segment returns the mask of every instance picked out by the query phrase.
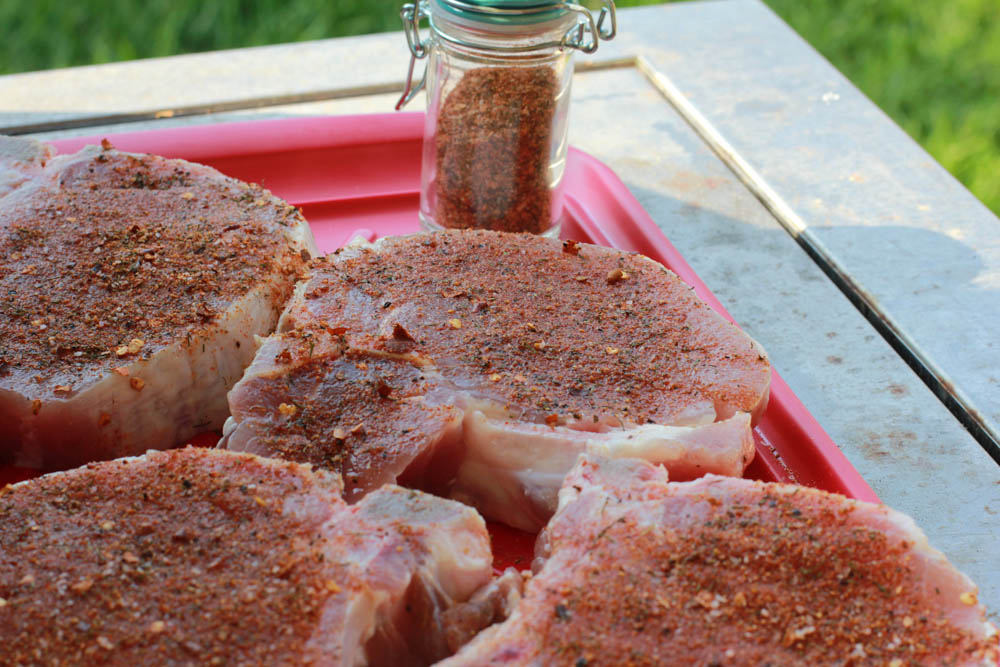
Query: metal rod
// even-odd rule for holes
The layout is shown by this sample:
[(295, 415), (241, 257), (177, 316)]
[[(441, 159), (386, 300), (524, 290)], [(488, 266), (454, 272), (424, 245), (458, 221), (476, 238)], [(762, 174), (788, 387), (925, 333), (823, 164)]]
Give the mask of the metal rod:
[(988, 428), (984, 419), (965, 394), (949, 380), (947, 374), (921, 351), (916, 343), (860, 284), (856, 283), (817, 237), (813, 235), (802, 218), (792, 208), (681, 92), (668, 78), (659, 72), (643, 56), (635, 58), (636, 67), (773, 216), (882, 337), (992, 458), (1000, 465), (1000, 435)]

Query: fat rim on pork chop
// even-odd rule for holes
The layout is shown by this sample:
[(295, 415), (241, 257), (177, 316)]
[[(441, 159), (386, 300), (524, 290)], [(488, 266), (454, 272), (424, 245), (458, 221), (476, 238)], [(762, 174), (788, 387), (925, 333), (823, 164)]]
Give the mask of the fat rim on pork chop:
[(0, 462), (50, 470), (177, 445), (200, 432), (220, 429), (228, 413), (225, 396), (253, 357), (255, 336), (269, 333), (304, 266), (317, 249), (301, 212), (257, 186), (229, 178), (211, 168), (183, 161), (116, 151), (106, 142), (71, 155), (54, 156), (51, 147), (25, 139), (0, 137), (0, 370)]
[[(313, 263), (310, 279), (298, 287), (279, 323), (278, 333), (265, 344), (229, 397), (232, 420), (226, 426), (225, 447), (329, 466), (345, 474), (358, 494), (396, 477), (440, 491), (441, 476), (453, 478), (445, 492), (473, 505), (489, 517), (526, 530), (538, 530), (552, 513), (561, 479), (582, 451), (644, 458), (667, 465), (677, 477), (693, 477), (710, 472), (740, 476), (755, 454), (751, 428), (766, 406), (771, 368), (761, 347), (699, 299), (675, 274), (646, 257), (603, 247), (524, 234), (456, 230), (381, 239), (374, 244), (355, 244)], [(380, 467), (390, 478), (365, 470)]]

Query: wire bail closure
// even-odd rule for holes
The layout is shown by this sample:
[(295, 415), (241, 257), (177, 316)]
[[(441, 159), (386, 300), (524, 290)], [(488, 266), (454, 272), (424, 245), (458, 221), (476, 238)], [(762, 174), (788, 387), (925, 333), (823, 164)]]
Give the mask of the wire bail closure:
[[(597, 50), (601, 40), (610, 41), (617, 35), (617, 21), (614, 0), (602, 0), (602, 7), (597, 18), (586, 8), (574, 2), (561, 2), (554, 5), (528, 8), (497, 8), (478, 5), (460, 0), (436, 0), (441, 4), (469, 14), (498, 18), (524, 17), (555, 10), (563, 10), (575, 13), (577, 18), (573, 25), (563, 36), (561, 40), (528, 45), (506, 46), (490, 46), (492, 50), (508, 53), (521, 53), (554, 48), (570, 48), (590, 54)], [(416, 61), (427, 57), (434, 38), (456, 45), (473, 48), (482, 48), (481, 44), (453, 37), (442, 31), (436, 26), (427, 0), (404, 4), (400, 12), (409, 51), (411, 55), (404, 90), (395, 107), (398, 112), (426, 86), (426, 67), (419, 82), (414, 87), (413, 78)], [(419, 30), (421, 19), (428, 19), (432, 36), (425, 41), (421, 39)]]
[(420, 38), (419, 27), (420, 19), (429, 18), (429, 8), (426, 0), (421, 0), (417, 3), (405, 3), (401, 9), (400, 14), (403, 22), (408, 48), (411, 54), (404, 91), (395, 106), (395, 110), (399, 111), (407, 104), (424, 88), (426, 81), (426, 67), (418, 85), (413, 87), (413, 76), (416, 60), (427, 57), (429, 41), (424, 43)]

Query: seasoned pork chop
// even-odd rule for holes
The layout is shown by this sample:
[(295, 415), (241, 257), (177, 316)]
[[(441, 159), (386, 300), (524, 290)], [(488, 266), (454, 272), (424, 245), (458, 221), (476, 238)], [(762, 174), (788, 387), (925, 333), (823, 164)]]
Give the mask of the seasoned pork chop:
[[(464, 449), (450, 493), (479, 507), (490, 517), (527, 530), (540, 528), (553, 511), (560, 482), (580, 452), (592, 451), (611, 456), (640, 456), (668, 466), (678, 476), (692, 477), (709, 472), (739, 476), (754, 456), (750, 425), (764, 410), (771, 371), (761, 347), (699, 300), (674, 274), (648, 258), (607, 248), (522, 235), (475, 231), (453, 231), (383, 239), (371, 246), (352, 246), (315, 264), (311, 279), (297, 290), (279, 325), (279, 340), (265, 346), (230, 395), (229, 447), (326, 465), (362, 480), (385, 481), (384, 473), (358, 473), (357, 459), (419, 484), (424, 471), (440, 478), (454, 471), (440, 469), (434, 452), (456, 439)], [(335, 351), (339, 364), (369, 363), (368, 375), (317, 371), (316, 346)], [(383, 437), (355, 436), (342, 418), (344, 401), (359, 403), (347, 411), (370, 432), (387, 433), (411, 429), (392, 452)], [(280, 408), (305, 394), (314, 397), (294, 421)], [(289, 352), (289, 335), (310, 342)], [(346, 437), (330, 437), (329, 425), (334, 423)], [(380, 381), (384, 389), (376, 396), (370, 388)]]
[(851, 500), (813, 489), (708, 475), (693, 482), (668, 483), (666, 472), (645, 462), (584, 456), (562, 486), (558, 511), (539, 540), (540, 569), (525, 588), (523, 600), (507, 622), (489, 628), (441, 666), (544, 665), (996, 665), (999, 650), (996, 630), (986, 621), (972, 582), (952, 567), (908, 517), (883, 506)]
[[(233, 401), (234, 416), (240, 425), (227, 440), (230, 449), (310, 463), (341, 472), (345, 482), (345, 498), (352, 502), (383, 484), (415, 478), (439, 490), (455, 473), (460, 456), (461, 412), (446, 403), (447, 396), (437, 397), (432, 379), (400, 355), (374, 355), (347, 349), (337, 338), (319, 330), (307, 328), (269, 337), (262, 345), (250, 369), (238, 385), (240, 401)], [(429, 483), (435, 475), (438, 484)]]
[(225, 396), (254, 356), (254, 336), (269, 334), (307, 259), (316, 250), (307, 223), (295, 209), (258, 187), (231, 179), (206, 166), (90, 146), (73, 155), (52, 157), (49, 147), (26, 140), (0, 137), (0, 362), (0, 462), (52, 470), (181, 443), (202, 430), (220, 429), (228, 413)]
[(3, 664), (109, 664), (398, 665), (425, 664), (449, 655), (450, 626), (463, 627), (462, 611), (477, 590), (490, 582), (491, 566), (488, 536), (481, 518), (470, 507), (390, 485), (350, 507), (343, 502), (339, 476), (303, 465), (214, 450), (188, 448), (95, 464), (4, 488), (0, 495), (0, 640)]

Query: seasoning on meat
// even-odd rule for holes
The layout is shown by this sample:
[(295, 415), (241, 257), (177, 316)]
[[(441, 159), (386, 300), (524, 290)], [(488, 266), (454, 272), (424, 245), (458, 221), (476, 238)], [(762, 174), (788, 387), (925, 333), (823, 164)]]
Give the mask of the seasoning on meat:
[[(352, 348), (397, 351), (376, 323), (383, 321), (401, 325), (420, 345), (415, 349), (426, 359), (458, 365), (476, 381), (501, 368), (506, 375), (488, 390), (502, 403), (514, 405), (533, 422), (557, 411), (567, 422), (585, 421), (595, 414), (613, 424), (671, 423), (689, 417), (725, 418), (740, 410), (758, 415), (766, 401), (770, 367), (759, 346), (697, 298), (689, 288), (661, 265), (641, 256), (581, 243), (576, 254), (563, 253), (561, 241), (524, 236), (471, 231), (437, 234), (434, 245), (424, 244), (422, 235), (385, 238), (374, 249), (345, 252), (316, 267), (309, 287), (326, 290), (324, 297), (293, 302), (292, 313), (344, 328)], [(530, 380), (522, 387), (511, 379), (518, 374)], [(441, 293), (461, 291), (462, 297), (442, 298)], [(533, 345), (539, 338), (547, 343), (541, 350)], [(615, 356), (605, 353), (608, 348), (620, 350)], [(569, 279), (584, 274), (587, 282)]]
[[(251, 358), (253, 335), (268, 334), (304, 265), (301, 252), (316, 251), (308, 226), (297, 210), (258, 187), (231, 179), (207, 167), (178, 160), (119, 152), (109, 146), (88, 147), (75, 154), (18, 161), (11, 146), (33, 142), (8, 138), (0, 147), (0, 168), (24, 175), (14, 186), (0, 192), (0, 391), (0, 434), (0, 462), (52, 469), (145, 450), (151, 446), (174, 445), (204, 429), (220, 428), (226, 412), (225, 393)], [(118, 428), (100, 429), (101, 412), (110, 413)], [(46, 408), (32, 419), (30, 404), (40, 399)], [(131, 371), (143, 369), (142, 379), (119, 380)], [(141, 388), (156, 383), (155, 396)]]
[(500, 664), (591, 665), (837, 665), (852, 664), (995, 665), (1000, 653), (998, 635), (975, 600), (975, 586), (931, 547), (911, 519), (882, 506), (852, 500), (809, 488), (711, 476), (692, 482), (667, 483), (665, 471), (643, 462), (584, 457), (563, 483), (559, 510), (540, 539), (538, 552), (545, 561), (526, 586), (523, 600), (510, 619), (480, 636), (441, 667)]
[[(459, 460), (460, 411), (449, 405), (434, 402), (436, 382), (406, 358), (392, 355), (368, 356), (326, 339), (318, 345), (314, 342), (319, 336), (303, 338), (301, 329), (270, 337), (261, 347), (255, 360), (230, 395), (233, 419), (224, 441), (226, 448), (302, 462), (337, 471), (344, 477), (346, 498), (351, 502), (387, 483), (396, 482), (411, 465), (434, 472), (441, 482), (453, 476)], [(277, 360), (286, 358), (295, 360), (286, 365)], [(275, 364), (281, 364), (279, 373), (275, 373)]]
[[(551, 515), (561, 479), (581, 451), (601, 451), (613, 456), (636, 456), (667, 464), (676, 475), (690, 477), (710, 472), (740, 476), (754, 455), (750, 423), (762, 413), (768, 394), (770, 367), (760, 346), (698, 299), (672, 272), (644, 257), (578, 242), (570, 253), (559, 240), (478, 230), (456, 230), (382, 239), (373, 246), (355, 245), (313, 264), (311, 276), (283, 313), (277, 339), (263, 346), (244, 379), (231, 393), (227, 447), (330, 466), (361, 486), (399, 478), (427, 489), (448, 483), (448, 492), (493, 518), (525, 530), (538, 529)], [(364, 421), (368, 437), (331, 438), (331, 429)], [(278, 404), (310, 404), (294, 422), (274, 419)], [(441, 453), (455, 450), (448, 466)]]
[(435, 222), (445, 228), (473, 228), (515, 232), (544, 232), (552, 226), (551, 200), (553, 196), (549, 182), (549, 167), (556, 100), (557, 76), (551, 66), (533, 67), (483, 67), (467, 71), (445, 99), (438, 116), (435, 140), (435, 177), (430, 186)]
[[(484, 622), (458, 608), (491, 579), (489, 539), (482, 521), (470, 508), (413, 491), (388, 486), (350, 508), (341, 499), (339, 477), (300, 465), (215, 450), (188, 448), (101, 463), (4, 488), (0, 498), (0, 643), (4, 664), (317, 664), (427, 664), (452, 652), (450, 626), (481, 628)], [(440, 618), (452, 608), (447, 625)]]

